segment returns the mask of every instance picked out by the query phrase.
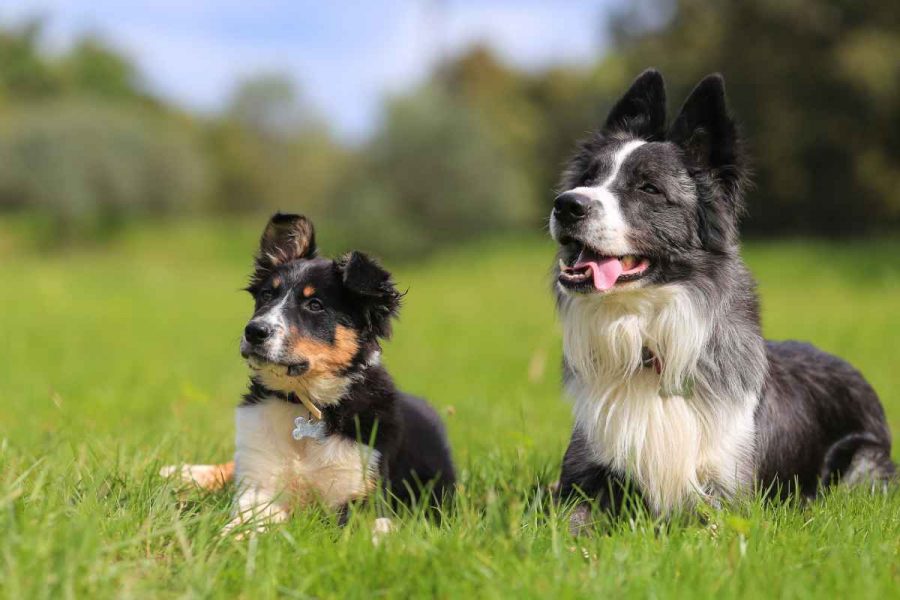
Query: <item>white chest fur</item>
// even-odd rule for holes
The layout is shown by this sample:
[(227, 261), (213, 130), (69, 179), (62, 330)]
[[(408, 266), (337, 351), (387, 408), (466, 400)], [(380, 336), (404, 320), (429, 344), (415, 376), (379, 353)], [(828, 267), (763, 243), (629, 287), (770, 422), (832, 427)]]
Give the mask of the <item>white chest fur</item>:
[(264, 509), (267, 513), (288, 511), (292, 508), (319, 501), (334, 509), (353, 499), (362, 497), (371, 492), (377, 480), (379, 453), (363, 444), (335, 435), (327, 436), (320, 440), (307, 438), (296, 440), (291, 437), (295, 418), (309, 415), (302, 405), (287, 403), (277, 398), (251, 405), (238, 407), (236, 414), (235, 478), (238, 488), (238, 512), (259, 511), (265, 505), (273, 505), (275, 509)]
[[(756, 398), (718, 398), (700, 379), (691, 398), (661, 393), (665, 389), (683, 390), (685, 380), (701, 378), (695, 367), (707, 336), (706, 322), (692, 298), (676, 285), (654, 289), (620, 293), (609, 297), (565, 298), (561, 308), (566, 359), (575, 372), (567, 390), (573, 399), (576, 424), (588, 441), (595, 460), (632, 479), (640, 488), (653, 511), (661, 515), (691, 505), (699, 498), (731, 497), (742, 485), (751, 482)], [(642, 347), (649, 347), (662, 361), (662, 374), (642, 366)]]

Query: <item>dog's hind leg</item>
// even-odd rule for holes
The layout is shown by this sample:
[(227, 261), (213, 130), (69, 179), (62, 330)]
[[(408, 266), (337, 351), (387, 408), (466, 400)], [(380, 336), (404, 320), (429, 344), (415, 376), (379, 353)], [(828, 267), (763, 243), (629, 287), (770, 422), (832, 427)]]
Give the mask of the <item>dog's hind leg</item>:
[(869, 486), (874, 490), (897, 478), (896, 467), (890, 458), (890, 445), (868, 433), (848, 435), (834, 443), (826, 453), (821, 480), (826, 484), (839, 482), (845, 485), (854, 486), (864, 485)]
[(842, 482), (848, 485), (868, 485), (875, 489), (886, 486), (890, 481), (897, 481), (896, 467), (890, 459), (889, 451), (881, 446), (863, 446), (857, 450), (847, 470), (842, 477)]
[(221, 489), (234, 479), (234, 461), (221, 464), (170, 465), (160, 469), (160, 476), (167, 478), (176, 478), (183, 482), (192, 484), (209, 491), (215, 491)]

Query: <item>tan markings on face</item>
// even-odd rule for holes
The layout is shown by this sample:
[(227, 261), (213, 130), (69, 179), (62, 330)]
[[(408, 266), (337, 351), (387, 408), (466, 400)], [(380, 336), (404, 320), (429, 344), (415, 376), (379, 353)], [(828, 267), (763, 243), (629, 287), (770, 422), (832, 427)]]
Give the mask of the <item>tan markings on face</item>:
[(310, 285), (307, 285), (303, 290), (303, 296), (307, 298), (311, 297), (315, 292), (316, 291), (314, 287)]
[(335, 331), (335, 339), (333, 345), (328, 343), (308, 338), (295, 339), (292, 344), (292, 352), (296, 358), (308, 360), (310, 364), (309, 370), (305, 376), (312, 376), (333, 375), (349, 365), (359, 348), (359, 343), (357, 335), (353, 330), (339, 324)]
[(277, 277), (273, 280), (272, 284), (272, 288), (276, 289), (280, 288), (283, 283), (283, 281), (281, 277)]

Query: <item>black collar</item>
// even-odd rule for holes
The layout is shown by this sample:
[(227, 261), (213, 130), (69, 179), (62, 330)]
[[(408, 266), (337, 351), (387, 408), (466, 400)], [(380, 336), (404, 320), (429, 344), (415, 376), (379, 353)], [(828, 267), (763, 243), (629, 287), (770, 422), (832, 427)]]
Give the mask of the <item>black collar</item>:
[(652, 367), (658, 375), (661, 374), (662, 368), (662, 362), (650, 349), (646, 347), (642, 347), (642, 366), (646, 368)]

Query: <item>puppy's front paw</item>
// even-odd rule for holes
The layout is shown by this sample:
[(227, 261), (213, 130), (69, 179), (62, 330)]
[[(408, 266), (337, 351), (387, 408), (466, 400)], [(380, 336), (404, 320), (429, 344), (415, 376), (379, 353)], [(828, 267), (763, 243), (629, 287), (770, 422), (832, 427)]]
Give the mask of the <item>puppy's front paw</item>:
[(252, 537), (259, 533), (265, 533), (270, 526), (286, 521), (289, 517), (289, 512), (276, 503), (271, 502), (264, 505), (246, 507), (236, 513), (230, 522), (224, 527), (220, 534), (223, 537), (232, 535), (239, 540)]
[(194, 485), (202, 489), (213, 491), (223, 488), (233, 477), (233, 463), (227, 463), (222, 465), (168, 465), (159, 470), (159, 475), (164, 478), (176, 479), (181, 482)]
[(371, 538), (373, 545), (379, 545), (384, 537), (395, 530), (395, 528), (392, 519), (383, 517), (375, 519), (371, 531)]
[(265, 523), (254, 521), (250, 521), (246, 520), (241, 517), (236, 517), (223, 527), (220, 533), (221, 538), (231, 537), (239, 541), (251, 538), (258, 534), (264, 533), (266, 529)]

